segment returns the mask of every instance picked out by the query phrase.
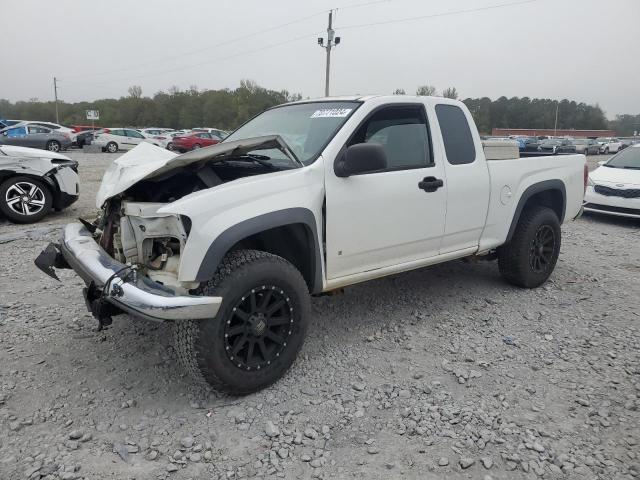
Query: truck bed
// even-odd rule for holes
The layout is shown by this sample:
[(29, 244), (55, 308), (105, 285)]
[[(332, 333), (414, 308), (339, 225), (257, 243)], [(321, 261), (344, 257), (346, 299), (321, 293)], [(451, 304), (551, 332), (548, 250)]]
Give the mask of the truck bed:
[(505, 242), (509, 232), (510, 222), (518, 206), (518, 200), (526, 197), (525, 193), (529, 187), (535, 184), (556, 184), (565, 191), (565, 209), (560, 219), (561, 222), (567, 219), (573, 219), (580, 213), (584, 192), (584, 173), (583, 169), (586, 162), (585, 156), (581, 154), (571, 155), (539, 156), (533, 158), (515, 158), (499, 160), (487, 160), (487, 166), (489, 173), (491, 185), (491, 190), (486, 225), (481, 237), (479, 248), (480, 252), (495, 248)]

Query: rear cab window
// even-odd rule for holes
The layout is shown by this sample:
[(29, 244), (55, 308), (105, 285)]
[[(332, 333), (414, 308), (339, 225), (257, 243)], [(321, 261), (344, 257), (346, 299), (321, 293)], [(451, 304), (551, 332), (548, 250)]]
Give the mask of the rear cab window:
[(456, 105), (442, 104), (438, 104), (435, 108), (437, 117), (440, 127), (448, 163), (455, 165), (460, 165), (473, 163), (476, 158), (476, 149), (472, 134), (466, 117), (462, 109)]

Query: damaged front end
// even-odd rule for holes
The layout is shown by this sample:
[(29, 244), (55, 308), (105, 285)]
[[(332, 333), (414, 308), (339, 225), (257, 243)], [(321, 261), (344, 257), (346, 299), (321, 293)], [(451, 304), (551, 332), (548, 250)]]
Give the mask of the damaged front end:
[(289, 168), (298, 168), (295, 157), (278, 136), (269, 136), (220, 144), (181, 155), (144, 143), (113, 162), (105, 174), (96, 198), (100, 213), (93, 222), (82, 221), (65, 226), (61, 244), (50, 244), (35, 261), (39, 269), (56, 279), (54, 268), (72, 268), (85, 282), (84, 296), (89, 309), (102, 325), (110, 324), (112, 315), (124, 313), (153, 320), (170, 321), (211, 318), (217, 314), (223, 298), (199, 295), (200, 282), (180, 280), (180, 265), (191, 228), (191, 221), (187, 216), (164, 212), (164, 207), (188, 195), (248, 176), (275, 172), (280, 168), (267, 163), (262, 156), (249, 154), (255, 150), (278, 149), (289, 159)]
[[(51, 276), (52, 268), (71, 268), (84, 280), (87, 285), (83, 293), (89, 310), (98, 320), (101, 326), (111, 324), (111, 316), (123, 313), (128, 313), (134, 316), (157, 321), (173, 321), (185, 319), (201, 319), (215, 316), (222, 301), (221, 297), (189, 295), (184, 286), (176, 287), (166, 286), (148, 276), (145, 265), (138, 263), (124, 263), (109, 255), (96, 240), (105, 235), (98, 230), (92, 233), (91, 229), (81, 223), (73, 223), (65, 226), (61, 244), (50, 244), (39, 256), (34, 263), (41, 269)], [(173, 274), (170, 267), (156, 270), (170, 280)], [(153, 266), (160, 265), (166, 252), (150, 259)]]
[(187, 217), (161, 213), (157, 210), (166, 204), (162, 203), (136, 202), (113, 199), (108, 201), (103, 214), (96, 220), (96, 227), (100, 230), (99, 245), (116, 260), (124, 264), (136, 266), (136, 270), (158, 284), (169, 287), (181, 294), (187, 294), (199, 286), (199, 282), (179, 282), (178, 277), (181, 254), (184, 250), (191, 222)]

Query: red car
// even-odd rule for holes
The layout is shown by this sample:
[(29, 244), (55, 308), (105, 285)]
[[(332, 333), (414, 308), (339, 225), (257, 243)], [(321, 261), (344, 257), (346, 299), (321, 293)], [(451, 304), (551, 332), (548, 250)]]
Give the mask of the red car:
[(193, 132), (191, 133), (174, 137), (172, 141), (173, 146), (173, 150), (177, 150), (182, 153), (203, 147), (214, 145), (220, 142), (221, 139), (215, 135), (204, 132)]

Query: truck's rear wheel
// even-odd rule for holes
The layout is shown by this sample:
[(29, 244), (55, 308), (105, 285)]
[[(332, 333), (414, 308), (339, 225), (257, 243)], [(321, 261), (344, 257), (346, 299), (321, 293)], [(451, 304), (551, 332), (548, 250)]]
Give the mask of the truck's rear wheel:
[(498, 249), (498, 261), (500, 273), (509, 282), (515, 285), (526, 288), (533, 288), (541, 285), (547, 280), (553, 271), (560, 251), (561, 239), (560, 222), (555, 212), (549, 208), (540, 206), (526, 208), (522, 213), (513, 236), (509, 243), (502, 246)]
[(252, 250), (239, 250), (228, 254), (220, 264), (213, 278), (202, 289), (202, 294), (223, 297), (223, 302), (217, 315), (213, 318), (200, 321), (193, 320), (176, 322), (174, 329), (175, 348), (181, 363), (195, 379), (205, 382), (218, 389), (234, 394), (247, 394), (268, 386), (282, 376), (294, 361), (303, 343), (308, 321), (309, 297), (306, 283), (297, 269), (283, 258), (264, 252)]

